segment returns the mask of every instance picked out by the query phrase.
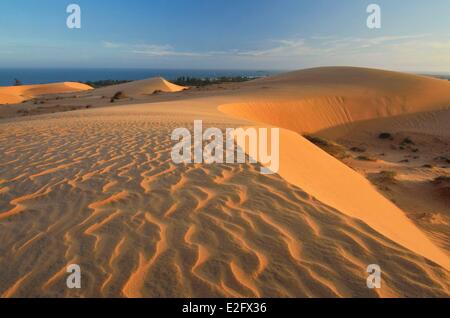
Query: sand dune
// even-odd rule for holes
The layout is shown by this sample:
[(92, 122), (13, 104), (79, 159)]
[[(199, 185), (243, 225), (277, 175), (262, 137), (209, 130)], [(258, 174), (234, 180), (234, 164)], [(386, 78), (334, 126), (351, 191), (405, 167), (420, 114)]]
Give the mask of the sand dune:
[[(178, 116), (179, 102), (161, 105), (127, 106), (82, 112), (64, 113), (3, 125), (1, 150), (4, 155), (1, 166), (2, 210), (0, 225), (0, 237), (2, 244), (0, 292), (5, 296), (88, 296), (169, 297), (192, 296), (196, 297), (227, 296), (317, 297), (440, 296), (448, 295), (449, 275), (447, 271), (388, 239), (357, 219), (349, 217), (315, 199), (309, 194), (278, 176), (261, 176), (257, 165), (195, 165), (175, 166), (170, 159), (171, 143), (169, 139), (171, 129), (196, 118), (195, 107)], [(84, 269), (84, 288), (78, 292), (65, 289), (65, 265), (77, 263)], [(365, 287), (365, 266), (378, 262), (383, 268), (385, 288), (377, 292)], [(236, 123), (222, 117), (206, 122), (224, 128)], [(15, 141), (12, 135), (30, 136)]]
[(256, 98), (248, 102), (238, 103), (222, 106), (222, 110), (242, 118), (268, 123), (295, 131), (302, 134), (307, 133), (316, 133), (325, 129), (359, 121), (405, 114), (438, 110), (450, 108), (450, 81), (394, 72), (370, 69), (337, 67), (327, 67), (298, 71), (255, 81), (245, 84), (250, 87), (262, 87), (269, 91), (270, 97)]
[(127, 96), (136, 98), (143, 97), (150, 95), (156, 92), (176, 92), (181, 91), (185, 89), (185, 87), (174, 84), (160, 77), (155, 77), (157, 78), (153, 78), (115, 85), (97, 89), (89, 93), (93, 95), (102, 95), (106, 96), (111, 97), (117, 92), (121, 92)]
[(35, 85), (25, 85), (4, 87), (0, 87), (0, 104), (14, 104), (37, 97), (44, 95), (78, 92), (93, 89), (89, 85), (73, 82), (64, 82), (62, 83), (43, 84)]
[[(233, 86), (231, 90), (212, 90), (198, 93), (182, 92), (176, 101), (144, 103), (12, 119), (4, 119), (0, 121), (0, 263), (0, 295), (4, 297), (30, 296), (163, 297), (449, 297), (450, 279), (448, 251), (438, 247), (395, 205), (385, 197), (361, 175), (307, 141), (298, 133), (319, 132), (366, 119), (386, 118), (391, 115), (445, 110), (450, 101), (447, 83), (410, 75), (363, 69), (327, 68), (303, 71)], [(282, 127), (280, 174), (261, 176), (258, 164), (175, 165), (170, 158), (172, 129), (180, 127), (190, 128), (195, 119), (203, 119), (205, 128), (211, 126), (220, 128), (271, 125)], [(83, 271), (83, 289), (76, 291), (65, 288), (66, 265), (78, 263)], [(367, 264), (380, 264), (383, 271), (383, 289), (373, 290), (366, 288)], [(132, 94), (148, 94), (139, 83), (126, 85)], [(308, 107), (317, 107), (318, 115)]]
[[(320, 68), (300, 71), (251, 82), (250, 85), (271, 85), (272, 88), (278, 86), (288, 90), (291, 85), (299, 89), (294, 98), (289, 96), (292, 100), (287, 100), (287, 94), (283, 92), (285, 100), (280, 101), (266, 101), (228, 104), (220, 106), (220, 110), (238, 117), (266, 123), (293, 130), (299, 133), (316, 133), (322, 130), (341, 126), (364, 120), (450, 108), (450, 83), (446, 81), (392, 72), (355, 68)], [(281, 135), (281, 149), (280, 175), (289, 182), (298, 186), (325, 203), (352, 217), (357, 217), (382, 234), (402, 245), (450, 269), (450, 258), (427, 238), (406, 216), (403, 212), (376, 191), (367, 180), (340, 162), (311, 145), (303, 137), (284, 131)], [(326, 96), (314, 97), (310, 96), (321, 93)], [(296, 99), (300, 96), (305, 99)]]

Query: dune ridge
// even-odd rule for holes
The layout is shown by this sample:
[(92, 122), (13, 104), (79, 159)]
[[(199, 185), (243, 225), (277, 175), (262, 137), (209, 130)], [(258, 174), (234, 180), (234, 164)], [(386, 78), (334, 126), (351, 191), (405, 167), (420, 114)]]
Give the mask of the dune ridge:
[(121, 92), (127, 96), (136, 98), (143, 97), (153, 94), (156, 92), (178, 92), (187, 88), (172, 83), (160, 77), (156, 77), (152, 78), (141, 80), (99, 88), (89, 92), (89, 95), (103, 95), (111, 97), (117, 92)]
[(0, 104), (15, 104), (44, 95), (67, 93), (78, 92), (84, 91), (93, 89), (88, 85), (84, 84), (75, 82), (64, 82), (60, 83), (43, 84), (33, 85), (22, 85), (16, 86), (0, 87)]
[(222, 105), (220, 109), (229, 114), (254, 121), (263, 122), (295, 131), (301, 134), (316, 133), (326, 129), (365, 120), (415, 113), (450, 109), (450, 81), (396, 72), (362, 68), (342, 67), (326, 67), (298, 71), (253, 81), (245, 84), (250, 87), (263, 87), (270, 90), (271, 96), (261, 98), (257, 97), (253, 100)]

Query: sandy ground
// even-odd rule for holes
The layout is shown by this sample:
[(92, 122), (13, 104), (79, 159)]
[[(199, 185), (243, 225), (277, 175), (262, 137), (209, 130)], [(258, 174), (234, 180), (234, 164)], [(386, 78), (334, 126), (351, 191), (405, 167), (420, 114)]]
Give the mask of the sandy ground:
[[(431, 238), (446, 251), (450, 251), (450, 238), (448, 234), (450, 223), (450, 181), (444, 178), (450, 177), (450, 111), (444, 110), (376, 120), (354, 124), (347, 131), (335, 140), (348, 149), (348, 156), (343, 161), (373, 182), (382, 193), (399, 207)], [(385, 140), (378, 138), (380, 132), (390, 132), (392, 137)]]
[[(89, 109), (30, 116), (38, 106), (33, 103), (3, 106), (0, 111), (0, 197), (0, 295), (7, 297), (29, 296), (162, 297), (433, 297), (450, 295), (448, 200), (445, 184), (432, 182), (437, 176), (448, 175), (448, 165), (443, 158), (448, 154), (448, 107), (450, 103), (450, 82), (396, 73), (356, 68), (325, 68), (301, 71), (246, 83), (155, 94), (152, 85), (128, 91), (128, 99), (111, 104), (109, 95), (125, 87), (115, 87), (108, 92), (91, 91), (74, 95), (56, 95), (45, 99), (46, 106), (91, 103)], [(260, 175), (258, 164), (195, 164), (175, 165), (170, 158), (172, 129), (191, 126), (195, 119), (203, 119), (205, 127), (225, 128), (268, 124), (281, 127), (281, 168), (278, 175)], [(316, 134), (343, 144), (350, 154), (346, 159), (338, 160), (301, 137), (304, 133)], [(73, 291), (66, 288), (66, 265), (75, 263), (82, 267), (83, 289)], [(367, 265), (378, 263), (383, 271), (383, 286), (378, 291), (366, 288)], [(365, 147), (364, 154), (377, 161), (359, 160), (350, 148)], [(420, 159), (410, 143), (405, 149), (394, 149), (408, 136), (421, 153)], [(395, 180), (379, 178), (378, 173), (389, 169), (396, 170)], [(393, 140), (380, 140), (377, 135), (382, 132), (392, 133)], [(11, 107), (29, 107), (29, 114), (18, 113)]]

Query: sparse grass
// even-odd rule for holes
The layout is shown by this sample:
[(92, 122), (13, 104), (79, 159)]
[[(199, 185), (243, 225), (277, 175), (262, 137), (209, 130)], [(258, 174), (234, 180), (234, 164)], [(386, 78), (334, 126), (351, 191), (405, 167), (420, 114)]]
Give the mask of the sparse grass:
[(17, 113), (23, 115), (21, 116), (25, 116), (29, 114), (30, 112), (29, 110), (25, 109), (21, 109), (17, 111)]
[(152, 94), (155, 95), (163, 93), (163, 91), (159, 89), (155, 90), (154, 90)]
[(394, 183), (396, 182), (397, 172), (393, 171), (382, 171), (378, 173), (377, 177), (379, 181), (383, 182)]
[(359, 156), (355, 159), (362, 161), (374, 162), (378, 160), (377, 159), (369, 156), (363, 155)]
[(305, 135), (304, 137), (312, 143), (319, 147), (326, 152), (331, 155), (338, 159), (343, 159), (348, 157), (347, 153), (346, 152), (346, 148), (339, 144), (334, 142), (317, 136), (309, 135)]
[(404, 146), (407, 145), (415, 145), (415, 144), (409, 137), (405, 137), (407, 138), (404, 138), (402, 142), (399, 144)]
[(364, 148), (360, 147), (354, 147), (350, 148), (350, 151), (357, 153), (362, 153), (368, 151)]
[(445, 156), (440, 156), (433, 159), (437, 162), (443, 162), (449, 164), (450, 164), (450, 158)]
[(391, 190), (391, 186), (395, 185), (397, 182), (397, 173), (393, 171), (381, 171), (378, 173), (372, 173), (368, 175), (369, 180), (381, 190), (386, 192), (390, 192)]

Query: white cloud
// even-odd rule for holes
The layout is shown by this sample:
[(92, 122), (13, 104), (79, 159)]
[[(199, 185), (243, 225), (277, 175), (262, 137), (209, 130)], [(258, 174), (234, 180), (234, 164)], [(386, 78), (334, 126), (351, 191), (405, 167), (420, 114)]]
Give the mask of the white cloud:
[(152, 56), (157, 56), (161, 57), (166, 56), (187, 56), (191, 57), (206, 56), (202, 53), (191, 52), (185, 51), (179, 51), (175, 50), (172, 46), (168, 45), (146, 44), (128, 44), (111, 42), (107, 41), (103, 41), (102, 44), (104, 48), (111, 49), (119, 49), (124, 50), (131, 53)]
[[(187, 51), (179, 50), (170, 45), (150, 44), (127, 44), (104, 41), (102, 46), (107, 49), (118, 50), (131, 54), (152, 57), (189, 57), (193, 58), (204, 57), (214, 65), (235, 64), (237, 68), (243, 65), (257, 67), (263, 67), (269, 65), (275, 68), (293, 68), (323, 65), (356, 65), (396, 69), (410, 69), (414, 67), (418, 69), (429, 69), (434, 68), (450, 69), (450, 39), (436, 39), (432, 35), (422, 34), (410, 35), (387, 35), (375, 37), (353, 37), (315, 36), (307, 38), (290, 38), (266, 41), (266, 43), (260, 43), (259, 47), (254, 49), (239, 49), (200, 51)], [(206, 60), (197, 59), (206, 64)]]

